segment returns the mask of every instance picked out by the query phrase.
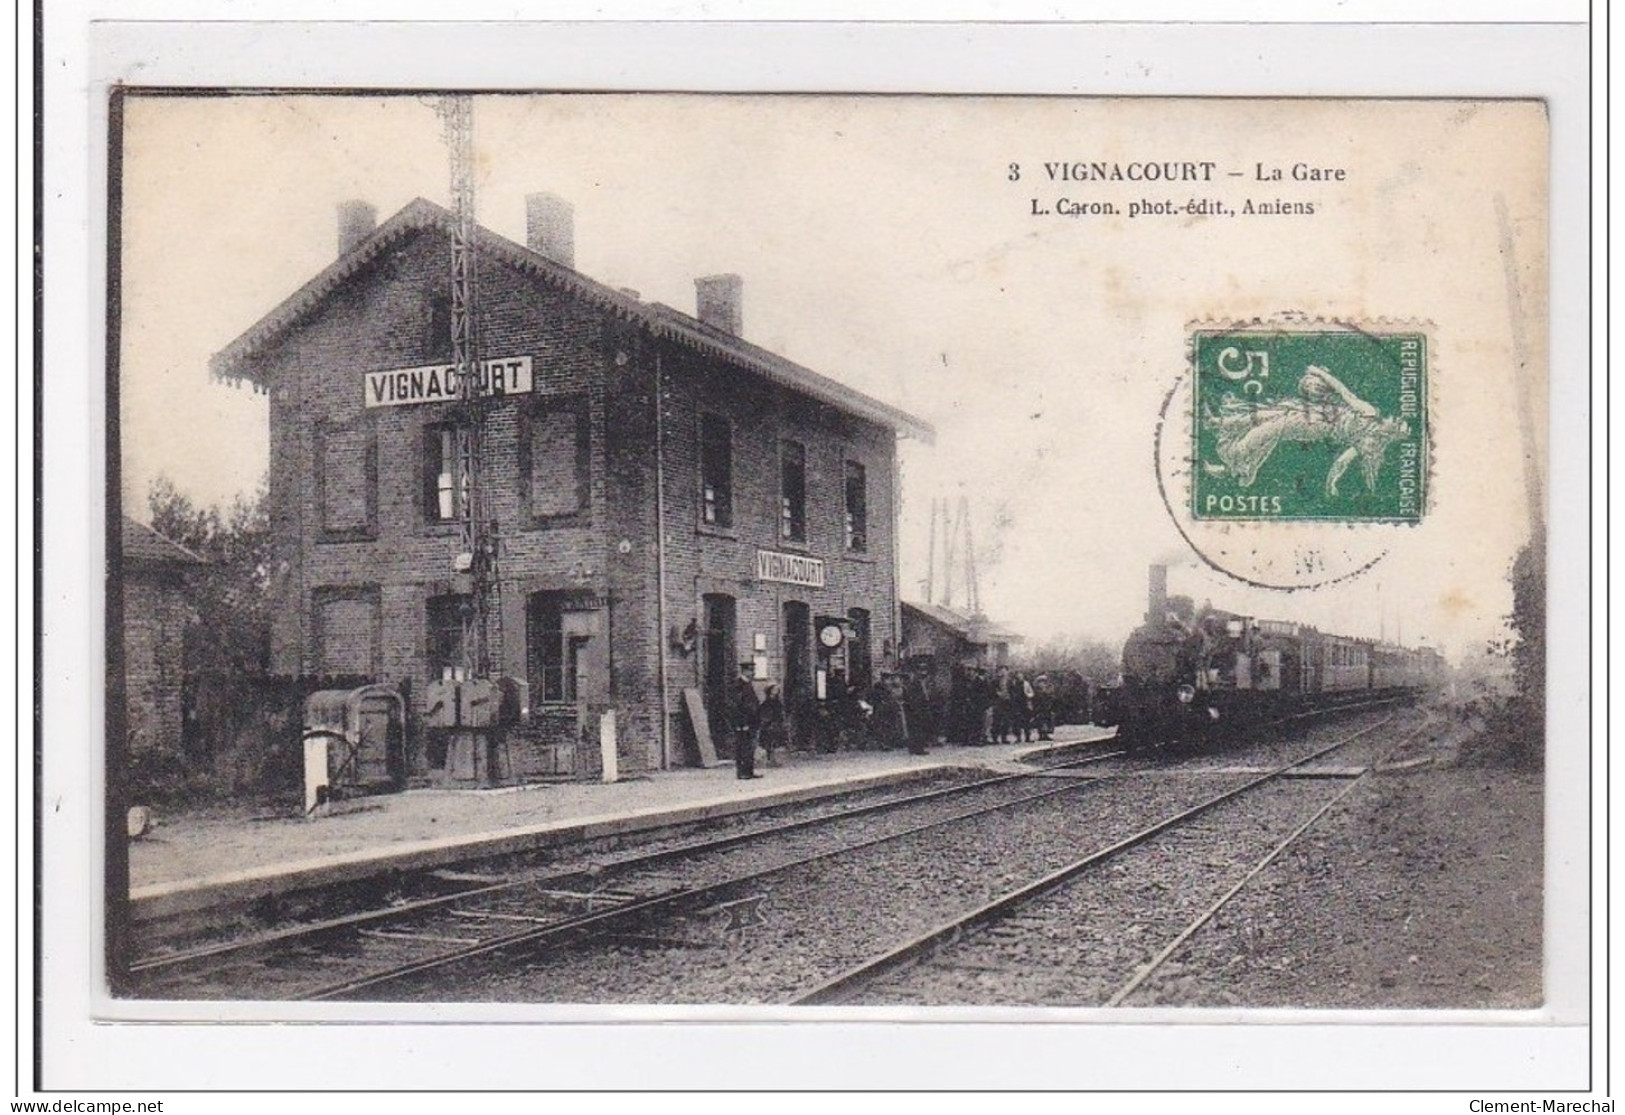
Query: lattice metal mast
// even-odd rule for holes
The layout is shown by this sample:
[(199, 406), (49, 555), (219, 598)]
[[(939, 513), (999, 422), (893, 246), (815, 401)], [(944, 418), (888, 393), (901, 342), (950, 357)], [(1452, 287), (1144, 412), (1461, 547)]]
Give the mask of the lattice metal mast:
[(960, 512), (964, 533), (964, 545), (967, 581), (967, 605), (972, 616), (982, 616), (979, 592), (979, 587), (968, 497), (961, 495), (960, 500)]
[(935, 592), (935, 576), (937, 541), (937, 499), (933, 497), (931, 505), (931, 511), (927, 574), (924, 585), (924, 595), (927, 605), (936, 603)]
[(458, 471), (459, 564), (467, 560), (472, 581), (471, 605), (464, 616), (464, 663), (472, 676), (491, 677), (493, 658), (500, 659), (501, 619), (500, 581), (496, 565), (498, 540), (494, 522), (487, 526), (483, 503), (484, 487), (481, 476), (486, 391), (479, 346), (472, 101), (466, 93), (443, 96), (437, 104), (449, 153), (451, 194), (455, 219), (451, 247), (450, 317), (452, 356), (459, 382)]

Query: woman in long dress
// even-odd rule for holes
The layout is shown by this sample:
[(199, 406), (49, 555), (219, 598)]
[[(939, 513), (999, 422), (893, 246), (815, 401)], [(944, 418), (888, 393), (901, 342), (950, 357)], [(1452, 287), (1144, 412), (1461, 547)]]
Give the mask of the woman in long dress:
[(1298, 382), (1299, 399), (1284, 398), (1265, 403), (1251, 403), (1236, 395), (1226, 395), (1216, 414), (1208, 411), (1203, 421), (1216, 433), (1220, 465), (1204, 464), (1209, 473), (1232, 475), (1242, 489), (1252, 486), (1264, 464), (1283, 441), (1301, 444), (1330, 443), (1343, 448), (1327, 473), (1325, 493), (1335, 498), (1342, 475), (1356, 458), (1360, 459), (1368, 491), (1375, 491), (1378, 475), (1388, 446), (1410, 435), (1409, 425), (1404, 420), (1382, 416), (1373, 405), (1360, 398), (1327, 369), (1310, 364)]

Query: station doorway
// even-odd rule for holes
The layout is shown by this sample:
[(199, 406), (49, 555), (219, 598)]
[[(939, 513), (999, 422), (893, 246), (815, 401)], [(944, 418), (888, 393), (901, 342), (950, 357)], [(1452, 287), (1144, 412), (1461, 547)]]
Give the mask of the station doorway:
[(789, 601), (782, 605), (783, 625), (783, 675), (782, 696), (787, 710), (794, 711), (802, 708), (811, 702), (813, 695), (813, 681), (811, 647), (812, 639), (812, 624), (810, 608), (805, 602)]
[(731, 733), (727, 730), (726, 707), (729, 684), (738, 671), (736, 631), (736, 600), (732, 595), (706, 593), (703, 597), (702, 674), (705, 706), (713, 740), (720, 746), (726, 741), (731, 744)]

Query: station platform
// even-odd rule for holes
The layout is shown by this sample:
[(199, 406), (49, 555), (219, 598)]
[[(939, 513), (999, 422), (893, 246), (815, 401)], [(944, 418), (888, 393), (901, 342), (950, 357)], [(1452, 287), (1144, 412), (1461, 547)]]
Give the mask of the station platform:
[(426, 870), (480, 858), (689, 823), (922, 778), (953, 767), (1013, 771), (1051, 751), (1111, 738), (1112, 729), (1066, 726), (1049, 742), (982, 746), (945, 745), (919, 757), (903, 751), (869, 751), (826, 754), (791, 752), (770, 768), (758, 757), (759, 779), (739, 781), (732, 764), (629, 775), (614, 784), (548, 783), (489, 789), (422, 789), (346, 802), (327, 815), (309, 818), (198, 813), (158, 818), (151, 832), (130, 844), (130, 916), (136, 921), (165, 918), (288, 892), (329, 886), (390, 871)]

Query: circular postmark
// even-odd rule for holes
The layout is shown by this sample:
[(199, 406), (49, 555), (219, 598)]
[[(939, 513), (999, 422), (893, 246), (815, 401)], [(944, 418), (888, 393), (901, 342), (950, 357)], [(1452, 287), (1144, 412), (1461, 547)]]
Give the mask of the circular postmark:
[(1287, 591), (1320, 588), (1359, 577), (1379, 564), (1405, 530), (1421, 521), (1427, 509), (1429, 452), (1428, 334), (1415, 327), (1359, 327), (1339, 322), (1254, 323), (1191, 327), (1187, 371), (1170, 387), (1157, 422), (1154, 451), (1159, 493), (1176, 527), (1198, 557), (1219, 572), (1252, 586)]

